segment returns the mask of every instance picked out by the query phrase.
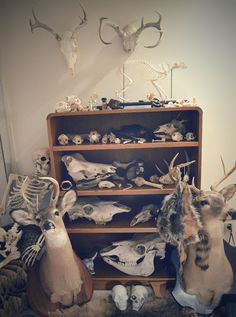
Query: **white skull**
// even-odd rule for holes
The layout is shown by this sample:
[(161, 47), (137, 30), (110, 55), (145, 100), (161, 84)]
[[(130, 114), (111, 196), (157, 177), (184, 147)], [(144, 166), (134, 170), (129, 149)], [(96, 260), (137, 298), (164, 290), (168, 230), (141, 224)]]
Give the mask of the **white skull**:
[(68, 96), (67, 95), (66, 100), (72, 112), (79, 110), (79, 109), (81, 106), (81, 102), (80, 98), (74, 95), (70, 96)]
[(185, 136), (185, 139), (188, 141), (192, 141), (196, 139), (196, 137), (194, 133), (192, 132), (187, 132)]
[(65, 134), (60, 134), (58, 138), (58, 141), (60, 145), (67, 145), (69, 142), (69, 137)]
[(132, 303), (132, 309), (136, 311), (138, 311), (140, 310), (147, 299), (148, 297), (148, 291), (146, 287), (142, 285), (134, 285), (136, 286), (132, 286), (131, 290), (131, 294), (130, 298)]
[(174, 132), (171, 136), (172, 140), (178, 142), (183, 140), (183, 135), (179, 132)]
[(79, 145), (83, 143), (84, 141), (84, 139), (82, 135), (74, 135), (72, 139), (72, 142), (77, 145)]
[(66, 31), (64, 32), (63, 32), (61, 40), (59, 43), (60, 45), (60, 49), (65, 58), (67, 65), (72, 75), (75, 75), (75, 67), (78, 57), (78, 42), (76, 37), (72, 34), (74, 33), (70, 31)]
[(70, 106), (67, 102), (61, 101), (60, 101), (56, 103), (55, 108), (55, 112), (69, 112), (71, 111), (71, 107)]
[(95, 130), (93, 131), (91, 131), (88, 136), (89, 142), (93, 144), (94, 143), (99, 143), (99, 141), (101, 137), (101, 135)]
[(117, 269), (127, 274), (131, 275), (148, 276), (152, 274), (155, 269), (154, 264), (154, 260), (155, 256), (160, 256), (162, 260), (165, 256), (165, 243), (160, 239), (159, 235), (155, 234), (149, 234), (145, 235), (137, 236), (130, 240), (121, 241), (113, 242), (112, 245), (105, 248), (100, 251), (100, 254), (105, 262), (111, 265)]
[(47, 148), (41, 148), (33, 152), (32, 157), (36, 170), (40, 175), (41, 176), (46, 176), (49, 174), (50, 168), (50, 162), (49, 149)]
[(127, 309), (128, 295), (126, 288), (122, 285), (115, 285), (112, 289), (112, 298), (115, 303), (116, 307), (121, 311), (125, 311)]

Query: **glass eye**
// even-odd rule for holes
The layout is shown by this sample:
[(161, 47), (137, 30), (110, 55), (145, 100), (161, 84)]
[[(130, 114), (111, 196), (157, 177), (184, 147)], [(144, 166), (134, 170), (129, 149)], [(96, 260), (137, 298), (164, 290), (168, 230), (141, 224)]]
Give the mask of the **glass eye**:
[(201, 207), (202, 206), (209, 205), (208, 201), (207, 200), (203, 200), (201, 201), (200, 202)]
[(41, 219), (40, 218), (39, 216), (35, 218), (36, 222), (39, 224)]
[(55, 211), (54, 214), (55, 216), (59, 216), (60, 215), (59, 211)]

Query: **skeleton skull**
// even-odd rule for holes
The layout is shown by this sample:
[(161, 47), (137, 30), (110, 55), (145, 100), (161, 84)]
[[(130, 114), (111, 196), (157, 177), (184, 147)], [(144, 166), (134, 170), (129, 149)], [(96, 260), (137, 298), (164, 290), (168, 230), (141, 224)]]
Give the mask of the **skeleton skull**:
[(69, 142), (69, 137), (65, 134), (60, 134), (58, 138), (58, 141), (60, 145), (67, 145)]
[(138, 311), (141, 309), (148, 297), (148, 291), (146, 287), (142, 285), (133, 285), (131, 289), (131, 294), (130, 298), (132, 303), (132, 309), (136, 311)]
[(176, 132), (180, 132), (181, 133), (185, 131), (185, 127), (184, 122), (186, 121), (182, 120), (181, 121), (177, 120), (172, 120), (172, 121), (165, 124), (159, 126), (154, 132), (155, 135), (161, 134), (165, 134), (170, 136), (174, 133)]
[(122, 285), (115, 285), (112, 289), (112, 298), (115, 303), (116, 307), (121, 311), (125, 311), (127, 308), (128, 294), (126, 288)]
[(50, 168), (50, 162), (49, 149), (47, 148), (41, 148), (33, 152), (32, 157), (36, 170), (40, 176), (46, 176), (49, 174)]
[(187, 132), (185, 135), (186, 142), (187, 141), (194, 141), (196, 138), (195, 134), (192, 132)]
[(150, 235), (134, 237), (133, 239), (129, 240), (114, 242), (108, 247), (101, 250), (100, 254), (105, 262), (111, 265), (121, 271), (127, 274), (131, 275), (150, 276), (154, 271), (154, 256), (160, 256), (162, 260), (165, 256), (165, 244), (160, 238), (157, 234), (148, 234)]

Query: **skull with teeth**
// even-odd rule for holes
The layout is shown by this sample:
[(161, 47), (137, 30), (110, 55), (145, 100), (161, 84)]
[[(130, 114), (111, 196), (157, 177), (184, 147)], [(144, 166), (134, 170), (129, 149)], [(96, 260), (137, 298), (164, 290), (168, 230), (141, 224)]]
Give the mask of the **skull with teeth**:
[(133, 285), (131, 289), (131, 294), (130, 299), (132, 303), (132, 310), (138, 311), (141, 309), (148, 297), (148, 291), (146, 287), (142, 285)]
[(113, 242), (111, 246), (105, 248), (100, 251), (100, 254), (104, 261), (119, 270), (127, 274), (131, 275), (150, 276), (154, 271), (154, 260), (155, 256), (160, 256), (162, 260), (165, 256), (165, 244), (160, 238), (158, 234), (151, 234), (143, 236), (144, 235), (132, 237), (134, 239), (129, 240)]
[(49, 174), (50, 168), (50, 162), (49, 149), (47, 148), (41, 148), (33, 152), (32, 157), (33, 162), (35, 166), (37, 173), (38, 171), (39, 176), (46, 176)]

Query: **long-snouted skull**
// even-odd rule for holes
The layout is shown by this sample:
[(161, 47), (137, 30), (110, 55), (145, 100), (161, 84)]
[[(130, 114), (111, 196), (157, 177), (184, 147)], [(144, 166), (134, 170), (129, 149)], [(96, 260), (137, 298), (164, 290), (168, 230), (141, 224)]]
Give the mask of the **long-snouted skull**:
[(69, 69), (73, 76), (75, 73), (75, 66), (78, 59), (78, 47), (79, 49), (78, 41), (78, 37), (79, 29), (84, 25), (87, 23), (87, 18), (86, 13), (84, 9), (80, 4), (81, 9), (82, 7), (83, 14), (83, 18), (80, 17), (81, 22), (79, 23), (73, 31), (66, 31), (64, 32), (60, 35), (57, 33), (50, 27), (45, 24), (41, 23), (37, 18), (33, 9), (32, 8), (32, 12), (34, 19), (34, 24), (30, 18), (29, 22), (32, 34), (34, 30), (34, 29), (39, 28), (45, 29), (47, 31), (51, 33), (55, 37), (59, 44), (60, 50), (62, 53)]
[(154, 271), (154, 260), (155, 256), (160, 256), (162, 260), (165, 256), (165, 244), (156, 233), (140, 237), (136, 237), (130, 240), (120, 241), (111, 243), (113, 244), (105, 248), (100, 251), (100, 254), (105, 262), (111, 265), (117, 269), (127, 274), (132, 275), (147, 276), (151, 275)]
[(61, 158), (66, 167), (69, 174), (75, 182), (78, 189), (83, 189), (95, 187), (102, 180), (108, 178), (113, 175), (114, 175), (116, 171), (116, 167), (112, 166), (113, 165), (98, 163), (94, 163), (86, 161), (84, 157), (79, 153), (71, 155), (65, 155)]
[[(107, 21), (105, 25), (112, 27), (117, 33), (121, 40), (124, 51), (129, 53), (134, 51), (138, 43), (139, 37), (143, 30), (147, 28), (156, 28), (158, 31), (158, 40), (154, 45), (146, 46), (144, 47), (149, 48), (153, 48), (157, 46), (160, 42), (163, 32), (161, 28), (161, 20), (162, 18), (160, 14), (156, 11), (155, 11), (159, 17), (158, 21), (154, 22), (150, 22), (145, 24), (144, 25), (143, 18), (142, 18), (140, 27), (138, 28), (131, 24), (128, 24), (121, 28), (117, 25), (112, 22)], [(103, 43), (107, 45), (113, 43), (104, 41), (102, 37), (102, 32), (103, 24), (109, 18), (103, 17), (100, 18), (99, 35), (100, 39)]]
[(130, 212), (131, 208), (116, 201), (103, 201), (96, 197), (92, 198), (81, 199), (77, 200), (77, 202), (68, 212), (70, 220), (75, 220), (78, 218), (85, 218), (93, 221), (97, 224), (105, 224), (111, 221), (114, 215), (125, 212)]

